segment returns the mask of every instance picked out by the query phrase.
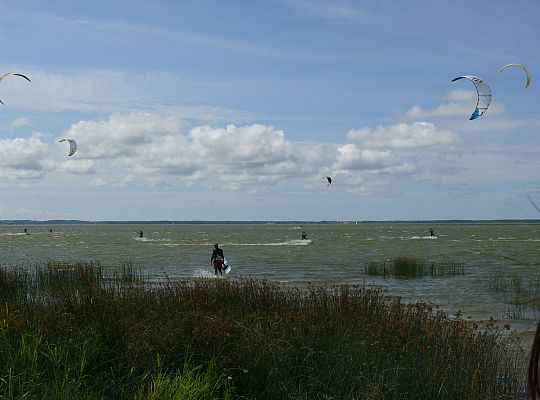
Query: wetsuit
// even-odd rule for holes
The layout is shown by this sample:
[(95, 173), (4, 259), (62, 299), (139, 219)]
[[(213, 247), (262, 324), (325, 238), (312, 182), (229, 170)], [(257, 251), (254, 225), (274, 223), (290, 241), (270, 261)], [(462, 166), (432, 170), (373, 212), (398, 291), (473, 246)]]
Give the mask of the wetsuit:
[(223, 250), (219, 248), (215, 249), (214, 249), (212, 254), (211, 261), (213, 264), (216, 276), (218, 273), (222, 276), (222, 270), (224, 259), (224, 257)]

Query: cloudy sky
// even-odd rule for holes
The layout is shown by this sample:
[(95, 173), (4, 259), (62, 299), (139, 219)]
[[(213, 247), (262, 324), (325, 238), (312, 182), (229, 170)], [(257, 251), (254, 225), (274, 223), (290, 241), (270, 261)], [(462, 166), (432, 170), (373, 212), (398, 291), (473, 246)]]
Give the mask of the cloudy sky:
[[(473, 2), (464, 1), (240, 0), (214, 1), (114, 0), (93, 2), (4, 0), (0, 17), (0, 69), (26, 74), (33, 82), (11, 75), (0, 82), (0, 176), (0, 219), (169, 220), (330, 220), (523, 219), (540, 217), (526, 197), (540, 198), (540, 2), (496, 0)], [(486, 114), (473, 121), (468, 120), (476, 105), (476, 91), (470, 81), (449, 82), (460, 75), (476, 75), (490, 84), (494, 99)], [(518, 67), (496, 74), (499, 68), (508, 63), (525, 63), (533, 76), (530, 88), (524, 89), (525, 75)], [(68, 144), (58, 142), (62, 137), (77, 140), (78, 152), (68, 158)], [(333, 185), (327, 188), (324, 176), (332, 176)]]

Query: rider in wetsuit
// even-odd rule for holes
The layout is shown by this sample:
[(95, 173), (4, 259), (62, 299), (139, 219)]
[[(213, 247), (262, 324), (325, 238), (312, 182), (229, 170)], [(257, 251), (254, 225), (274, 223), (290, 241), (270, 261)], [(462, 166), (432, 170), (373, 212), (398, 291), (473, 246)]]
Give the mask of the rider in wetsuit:
[(224, 261), (224, 257), (223, 250), (218, 247), (218, 243), (215, 243), (211, 259), (211, 263), (214, 267), (215, 273), (215, 275), (222, 275), (222, 269)]

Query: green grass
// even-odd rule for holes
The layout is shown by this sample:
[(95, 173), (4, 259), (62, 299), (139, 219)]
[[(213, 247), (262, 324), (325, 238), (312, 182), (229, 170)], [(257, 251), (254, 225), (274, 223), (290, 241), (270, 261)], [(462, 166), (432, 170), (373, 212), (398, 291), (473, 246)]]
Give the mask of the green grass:
[(0, 268), (0, 399), (307, 399), (511, 399), (521, 390), (523, 358), (495, 326), (476, 326), (434, 310), (426, 303), (408, 304), (385, 300), (380, 290), (361, 286), (311, 287), (306, 290), (293, 289), (265, 281), (221, 279), (150, 283), (132, 267), (114, 269), (91, 263), (48, 264), (30, 268)]
[(526, 280), (520, 275), (516, 273), (509, 275), (497, 274), (489, 278), (487, 283), (489, 290), (501, 299), (508, 306), (505, 317), (517, 319), (524, 318), (532, 314), (537, 317), (540, 312), (540, 274), (532, 278), (528, 277)]
[(453, 260), (449, 261), (436, 262), (416, 257), (400, 256), (387, 261), (381, 262), (376, 262), (372, 261), (365, 264), (364, 269), (366, 274), (404, 279), (420, 278), (426, 276), (434, 277), (439, 276), (447, 276), (464, 275), (464, 268), (463, 264)]

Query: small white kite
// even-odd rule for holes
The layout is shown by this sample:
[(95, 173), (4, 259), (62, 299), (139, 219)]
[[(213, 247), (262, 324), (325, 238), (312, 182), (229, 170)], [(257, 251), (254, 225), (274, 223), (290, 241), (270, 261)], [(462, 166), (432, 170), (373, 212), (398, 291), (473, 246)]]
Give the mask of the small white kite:
[(68, 155), (68, 156), (72, 156), (76, 151), (77, 149), (77, 145), (74, 139), (63, 139), (65, 138), (59, 140), (59, 142), (69, 141), (70, 149)]

